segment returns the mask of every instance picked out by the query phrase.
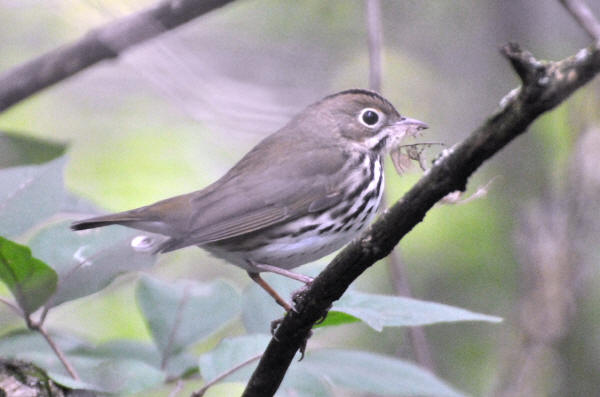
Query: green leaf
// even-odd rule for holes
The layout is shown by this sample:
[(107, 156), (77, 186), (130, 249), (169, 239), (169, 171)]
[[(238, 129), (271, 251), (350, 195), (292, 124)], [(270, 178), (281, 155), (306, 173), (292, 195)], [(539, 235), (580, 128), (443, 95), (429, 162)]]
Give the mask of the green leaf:
[(306, 370), (313, 374), (327, 379), (334, 385), (349, 389), (354, 391), (385, 396), (421, 396), (444, 397), (460, 397), (464, 395), (430, 373), (408, 362), (391, 357), (366, 352), (328, 349), (310, 352), (303, 361)]
[[(0, 356), (7, 357), (24, 359), (23, 354), (27, 354), (27, 352), (34, 352), (56, 356), (40, 333), (24, 329), (20, 329), (11, 332), (0, 337)], [(85, 341), (67, 334), (58, 334), (50, 333), (55, 342), (65, 353), (69, 353), (75, 350), (89, 348)]]
[[(205, 381), (209, 381), (215, 378), (234, 367), (263, 352), (270, 341), (271, 337), (264, 334), (255, 334), (231, 338), (226, 338), (222, 340), (216, 348), (209, 352), (202, 355), (199, 360), (200, 374)], [(246, 381), (258, 363), (258, 359), (256, 361), (235, 372), (226, 378), (227, 381)]]
[(60, 348), (81, 377), (81, 381), (74, 381), (66, 372), (62, 364), (42, 336), (38, 333), (26, 330), (11, 333), (0, 338), (0, 356), (11, 357), (33, 362), (47, 371), (49, 376), (62, 385), (74, 388), (81, 388), (105, 393), (124, 394), (129, 394), (152, 388), (164, 382), (166, 378), (165, 373), (144, 359), (144, 354), (138, 350), (129, 348), (120, 355), (115, 352), (117, 345), (110, 347), (103, 345), (97, 348), (79, 339), (63, 334), (51, 334), (52, 339)]
[(48, 303), (47, 307), (52, 307), (68, 301), (92, 294), (106, 287), (120, 274), (150, 267), (156, 260), (155, 256), (146, 251), (137, 251), (131, 247), (131, 241), (142, 234), (154, 238), (154, 235), (118, 226), (75, 232), (69, 228), (69, 222), (64, 222), (42, 229), (30, 240), (30, 246), (35, 255), (47, 262), (58, 273), (59, 281), (58, 288), (55, 294)]
[[(231, 338), (224, 338), (216, 348), (200, 357), (199, 362), (202, 378), (206, 381), (210, 381), (222, 374), (263, 352), (271, 339), (270, 335), (260, 334), (255, 334)], [(325, 397), (331, 394), (325, 378), (321, 376), (306, 370), (305, 366), (301, 362), (291, 366), (286, 374), (285, 378), (276, 395), (280, 397), (290, 396), (301, 397)], [(258, 358), (226, 377), (223, 381), (228, 382), (247, 382), (258, 363)]]
[(211, 335), (239, 314), (240, 306), (240, 296), (232, 286), (221, 280), (203, 284), (192, 281), (180, 281), (169, 283), (145, 276), (138, 283), (136, 291), (136, 298), (139, 306), (144, 316), (155, 343), (163, 358), (167, 358), (179, 352), (188, 345), (199, 341)]
[(161, 357), (156, 347), (152, 344), (129, 340), (114, 340), (99, 345), (93, 352), (93, 356), (114, 359), (133, 359), (144, 362), (158, 369), (164, 370), (170, 378), (179, 378), (198, 370), (197, 358), (190, 354), (183, 352), (169, 359), (165, 368), (161, 368), (162, 363)]
[(330, 383), (329, 379), (321, 374), (314, 373), (310, 371), (301, 362), (297, 365), (293, 365), (288, 371), (280, 387), (275, 395), (277, 397), (327, 397), (333, 395), (330, 387)]
[(0, 132), (0, 168), (4, 168), (29, 164), (40, 164), (56, 158), (64, 154), (66, 148), (65, 144), (45, 139), (35, 137), (4, 132)]
[(318, 328), (322, 327), (335, 326), (345, 324), (353, 323), (362, 321), (359, 318), (343, 312), (334, 310), (330, 310), (327, 315), (324, 321), (316, 325), (312, 328)]
[(108, 360), (89, 360), (85, 362), (75, 357), (72, 364), (76, 367), (81, 380), (77, 381), (73, 379), (61, 372), (48, 371), (49, 376), (64, 386), (74, 388), (84, 388), (84, 389), (113, 394), (132, 394), (153, 388), (163, 383), (166, 379), (166, 375), (162, 372), (154, 367), (144, 362), (130, 359)]
[(464, 309), (438, 303), (423, 301), (405, 297), (371, 294), (355, 291), (348, 291), (339, 301), (335, 302), (332, 310), (345, 313), (361, 320), (377, 331), (381, 331), (383, 327), (414, 326), (428, 325), (445, 322), (474, 321), (501, 322), (501, 318), (469, 311)]
[(19, 235), (38, 223), (59, 211), (63, 202), (64, 193), (63, 182), (63, 169), (66, 162), (65, 156), (41, 165), (16, 167), (0, 170), (0, 234), (9, 237)]
[(27, 247), (13, 242), (0, 236), (0, 278), (8, 287), (14, 296), (19, 306), (27, 316), (45, 303), (54, 292), (56, 290), (58, 278), (56, 273), (53, 269), (37, 258), (32, 257), (31, 250)]

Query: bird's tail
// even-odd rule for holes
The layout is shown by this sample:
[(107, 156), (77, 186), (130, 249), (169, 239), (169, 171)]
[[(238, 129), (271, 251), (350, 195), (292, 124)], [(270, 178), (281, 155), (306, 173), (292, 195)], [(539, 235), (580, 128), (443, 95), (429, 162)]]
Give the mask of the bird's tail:
[(82, 230), (101, 227), (116, 224), (120, 225), (127, 226), (139, 219), (132, 217), (128, 212), (121, 212), (123, 213), (118, 213), (106, 215), (95, 217), (73, 222), (70, 226), (72, 230)]

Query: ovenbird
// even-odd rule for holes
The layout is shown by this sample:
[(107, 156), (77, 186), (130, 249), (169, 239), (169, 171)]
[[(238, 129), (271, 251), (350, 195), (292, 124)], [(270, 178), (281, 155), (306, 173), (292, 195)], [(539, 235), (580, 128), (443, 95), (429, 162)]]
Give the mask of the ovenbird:
[(375, 92), (359, 89), (352, 89), (328, 96), (311, 105), (294, 117), (281, 129), (262, 140), (222, 177), (204, 189), (170, 198), (139, 208), (75, 222), (71, 228), (78, 230), (116, 224), (165, 235), (168, 239), (155, 248), (155, 252), (167, 252), (193, 245), (201, 247), (214, 255), (242, 268), (286, 309), (291, 307), (258, 274), (263, 271), (271, 271), (305, 282), (312, 281), (309, 277), (293, 273), (290, 269), (318, 259), (340, 248), (360, 234), (375, 216), (381, 201), (384, 182), (382, 158), (386, 152), (399, 145), (403, 138), (428, 127), (422, 122), (401, 116), (390, 102)]

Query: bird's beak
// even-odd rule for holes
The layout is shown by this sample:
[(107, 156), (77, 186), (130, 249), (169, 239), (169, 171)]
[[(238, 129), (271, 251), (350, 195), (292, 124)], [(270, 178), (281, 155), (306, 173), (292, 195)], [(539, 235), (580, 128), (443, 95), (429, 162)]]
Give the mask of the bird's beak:
[(415, 119), (409, 118), (403, 118), (394, 124), (395, 127), (399, 127), (403, 129), (407, 132), (414, 136), (417, 132), (425, 129), (429, 128), (427, 124), (421, 121)]

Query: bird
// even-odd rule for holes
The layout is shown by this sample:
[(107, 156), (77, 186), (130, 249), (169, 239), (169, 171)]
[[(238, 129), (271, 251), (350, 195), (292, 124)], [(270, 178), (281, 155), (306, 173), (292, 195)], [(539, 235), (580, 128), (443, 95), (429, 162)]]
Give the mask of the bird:
[(263, 139), (218, 180), (203, 189), (169, 198), (136, 209), (75, 221), (70, 225), (74, 231), (116, 224), (166, 236), (165, 240), (154, 248), (153, 253), (165, 253), (190, 246), (198, 246), (215, 256), (241, 268), (288, 312), (293, 307), (284, 299), (260, 276), (260, 272), (274, 272), (310, 285), (312, 278), (292, 271), (295, 267), (314, 261), (339, 249), (361, 234), (374, 218), (382, 201), (384, 180), (383, 157), (399, 145), (406, 136), (413, 136), (429, 126), (420, 121), (402, 116), (390, 102), (377, 92), (363, 89), (348, 89), (325, 97), (305, 108), (280, 129)]

